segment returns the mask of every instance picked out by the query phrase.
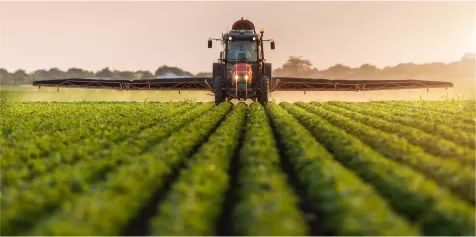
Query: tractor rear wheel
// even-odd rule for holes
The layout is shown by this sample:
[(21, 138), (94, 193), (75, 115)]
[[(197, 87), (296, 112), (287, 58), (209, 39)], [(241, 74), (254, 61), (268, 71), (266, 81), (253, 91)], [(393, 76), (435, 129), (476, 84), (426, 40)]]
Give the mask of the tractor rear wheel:
[(224, 82), (223, 77), (219, 76), (216, 76), (214, 79), (214, 88), (215, 100), (215, 104), (217, 105), (225, 101), (226, 99), (226, 97), (224, 89)]
[(269, 78), (266, 76), (262, 76), (258, 82), (258, 89), (257, 94), (258, 102), (263, 104), (268, 102)]

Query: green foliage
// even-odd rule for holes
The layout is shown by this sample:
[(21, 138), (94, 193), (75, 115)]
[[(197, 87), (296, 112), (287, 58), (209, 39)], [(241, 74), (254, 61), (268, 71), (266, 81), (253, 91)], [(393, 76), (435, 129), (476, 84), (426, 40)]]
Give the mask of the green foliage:
[[(123, 229), (116, 227), (120, 226), (124, 228), (128, 221), (138, 214), (144, 203), (151, 199), (156, 190), (163, 188), (166, 179), (184, 160), (193, 151), (194, 147), (204, 141), (209, 132), (213, 129), (232, 107), (231, 103), (224, 103), (209, 111), (177, 130), (166, 139), (150, 146), (144, 154), (129, 158), (134, 160), (128, 165), (122, 165), (113, 172), (108, 173), (106, 178), (107, 182), (103, 183), (76, 199), (63, 205), (60, 211), (50, 219), (46, 220), (35, 227), (30, 233), (36, 235), (73, 235), (77, 233), (92, 235), (119, 235)], [(144, 192), (140, 190), (153, 190), (148, 192)]]
[(238, 145), (244, 124), (245, 114), (247, 107), (243, 102), (234, 107), (234, 109), (226, 118), (209, 138), (205, 144), (188, 160), (185, 168), (181, 170), (179, 178), (173, 185), (165, 200), (158, 209), (160, 214), (151, 220), (151, 235), (191, 235), (195, 236), (206, 235), (216, 235), (215, 231), (216, 227), (215, 224), (219, 215), (224, 211), (222, 207), (230, 178), (228, 174), (231, 159), (234, 151)]
[(370, 146), (375, 150), (388, 157), (424, 173), (438, 182), (454, 191), (458, 195), (472, 203), (475, 203), (475, 177), (474, 168), (463, 165), (453, 160), (439, 158), (424, 152), (422, 148), (412, 144), (405, 139), (394, 134), (388, 133), (357, 121), (351, 117), (346, 117), (323, 108), (323, 107), (300, 103), (301, 106), (325, 119), (349, 133), (360, 138), (360, 140)]
[(240, 188), (238, 192), (238, 199), (233, 210), (233, 223), (234, 231), (239, 235), (306, 235), (307, 231), (304, 218), (298, 209), (297, 203), (298, 199), (292, 192), (286, 181), (286, 176), (281, 172), (279, 156), (273, 134), (264, 109), (261, 104), (255, 102), (251, 104), (247, 114), (247, 120), (243, 142), (240, 154), (238, 181)]
[[(313, 208), (324, 216), (323, 223), (325, 230), (336, 235), (366, 235), (370, 236), (395, 235), (418, 235), (419, 231), (409, 224), (391, 209), (384, 199), (379, 196), (370, 185), (366, 184), (351, 171), (339, 164), (328, 151), (315, 140), (311, 133), (307, 130), (291, 115), (287, 113), (284, 109), (273, 103), (269, 103), (266, 107), (275, 126), (287, 158), (292, 165), (294, 170), (298, 175), (298, 179), (303, 185), (309, 198), (312, 202)], [(377, 216), (385, 216), (385, 218), (374, 218)]]
[[(460, 200), (428, 178), (405, 165), (400, 164), (378, 153), (359, 139), (362, 133), (352, 136), (340, 127), (333, 126), (329, 121), (321, 117), (311, 113), (300, 107), (286, 103), (280, 103), (284, 108), (294, 116), (307, 128), (311, 131), (318, 141), (334, 154), (335, 158), (358, 175), (367, 182), (372, 184), (393, 206), (395, 210), (421, 225), (425, 235), (472, 235), (475, 231), (474, 207)], [(401, 155), (416, 162), (418, 157)], [(374, 139), (379, 142), (379, 134)]]
[[(362, 108), (362, 106), (368, 106), (368, 104), (354, 104), (339, 102), (332, 102), (321, 105), (325, 108), (331, 111), (339, 113), (355, 120), (390, 133), (394, 133), (403, 137), (413, 144), (422, 147), (426, 152), (443, 158), (460, 161), (461, 163), (466, 165), (475, 166), (475, 151), (469, 148), (461, 146), (449, 140), (443, 138), (406, 125), (397, 125), (389, 121), (376, 117), (370, 116), (356, 112), (354, 108)], [(469, 133), (475, 132), (475, 125), (458, 119), (458, 117), (427, 110), (423, 108), (416, 109), (412, 109), (408, 107), (390, 107), (380, 103), (370, 103), (372, 110), (389, 112), (395, 115), (400, 115), (413, 117), (417, 120), (422, 119), (440, 124), (446, 124), (455, 128), (464, 130)]]
[[(72, 187), (68, 185), (76, 180), (87, 183), (103, 180), (108, 172), (115, 169), (117, 165), (135, 162), (131, 158), (142, 153), (151, 145), (170, 135), (174, 131), (210, 109), (214, 104), (208, 103), (191, 110), (179, 116), (171, 117), (175, 114), (149, 108), (152, 111), (165, 113), (161, 119), (153, 121), (153, 126), (147, 129), (137, 130), (136, 136), (127, 138), (131, 135), (128, 130), (123, 130), (122, 136), (126, 139), (121, 142), (116, 142), (107, 138), (103, 140), (79, 134), (70, 134), (69, 139), (78, 137), (85, 140), (78, 147), (68, 146), (54, 150), (46, 157), (42, 159), (27, 159), (26, 164), (16, 159), (13, 155), (11, 159), (2, 159), (2, 169), (6, 168), (7, 172), (5, 176), (2, 175), (2, 191), (9, 194), (2, 199), (2, 207), (12, 206), (17, 208), (2, 209), (1, 227), (4, 234), (13, 234), (34, 223), (48, 210), (56, 209), (65, 200), (73, 200), (77, 193), (71, 191)], [(96, 123), (90, 124), (86, 122), (90, 129), (96, 128), (108, 131), (113, 128), (106, 124)], [(95, 108), (90, 105), (78, 103), (84, 105), (91, 110)], [(15, 160), (17, 163), (8, 163), (3, 161)], [(88, 112), (100, 117), (101, 113)], [(20, 140), (16, 137), (8, 137), (7, 139)], [(63, 108), (63, 104), (53, 104)], [(49, 113), (56, 111), (50, 107)], [(21, 203), (29, 203), (33, 205), (21, 205)], [(46, 107), (51, 104), (43, 103)], [(29, 116), (28, 112), (22, 116)], [(65, 121), (70, 121), (66, 116)], [(23, 193), (23, 189), (29, 190)], [(136, 126), (141, 124), (135, 122)], [(31, 162), (34, 166), (27, 164)], [(28, 128), (35, 129), (33, 126)]]
[[(2, 99), (0, 109), (0, 216), (0, 232), (4, 235), (124, 235), (137, 228), (149, 235), (216, 235), (222, 224), (231, 227), (231, 233), (237, 235), (298, 235), (315, 234), (310, 224), (317, 224), (323, 233), (344, 235), (475, 235), (474, 189), (474, 146), (468, 142), (474, 136), (476, 101), (460, 100), (428, 101), (381, 101), (366, 103), (329, 102), (323, 103), (267, 103), (265, 107), (259, 104), (201, 103), (190, 100), (163, 103), (147, 102), (38, 102), (20, 103)], [(64, 73), (78, 74), (87, 72), (73, 68)], [(50, 73), (62, 73), (57, 68)]]

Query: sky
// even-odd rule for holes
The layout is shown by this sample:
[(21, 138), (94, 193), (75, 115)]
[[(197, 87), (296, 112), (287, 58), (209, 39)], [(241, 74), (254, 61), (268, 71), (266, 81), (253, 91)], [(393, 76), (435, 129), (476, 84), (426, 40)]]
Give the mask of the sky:
[(215, 41), (212, 49), (207, 49), (207, 40), (211, 37), (218, 38), (230, 28), (233, 22), (243, 17), (252, 21), (258, 29), (265, 28), (264, 38), (275, 39), (277, 49), (272, 51), (266, 44), (265, 58), (276, 68), (282, 66), (290, 56), (300, 56), (311, 61), (320, 70), (339, 63), (354, 67), (367, 63), (382, 67), (411, 62), (417, 63), (458, 61), (466, 52), (476, 52), (476, 2), (268, 2), (231, 2), (201, 1), (195, 2), (0, 2), (0, 67), (12, 71), (19, 69), (30, 71), (55, 67), (65, 70), (75, 67), (96, 71), (106, 67), (121, 70), (155, 70), (161, 65), (177, 66), (193, 73), (212, 71), (212, 63), (218, 59), (221, 45)]

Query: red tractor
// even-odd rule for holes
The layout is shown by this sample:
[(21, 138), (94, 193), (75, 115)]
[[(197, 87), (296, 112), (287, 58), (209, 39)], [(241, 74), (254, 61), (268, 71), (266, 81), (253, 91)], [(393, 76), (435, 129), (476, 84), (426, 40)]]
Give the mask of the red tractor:
[(232, 99), (248, 99), (257, 100), (263, 103), (268, 102), (269, 84), (271, 77), (272, 68), (270, 63), (265, 63), (263, 45), (265, 41), (271, 41), (271, 49), (275, 49), (275, 43), (271, 40), (263, 40), (264, 29), (260, 29), (260, 34), (256, 33), (253, 23), (248, 20), (241, 19), (233, 24), (231, 31), (223, 35), (222, 39), (209, 39), (208, 48), (212, 48), (212, 40), (216, 40), (221, 41), (224, 50), (220, 54), (220, 62), (213, 64), (213, 78), (212, 78), (215, 97), (215, 102), (218, 103)]

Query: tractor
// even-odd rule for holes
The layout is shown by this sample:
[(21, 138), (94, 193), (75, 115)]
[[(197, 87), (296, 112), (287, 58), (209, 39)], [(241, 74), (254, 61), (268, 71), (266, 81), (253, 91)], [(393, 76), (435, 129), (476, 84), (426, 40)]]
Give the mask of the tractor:
[(212, 78), (215, 101), (217, 104), (226, 100), (237, 99), (249, 99), (263, 103), (268, 102), (269, 86), (271, 78), (272, 68), (271, 63), (266, 63), (264, 56), (264, 42), (270, 42), (271, 49), (275, 50), (275, 44), (274, 40), (267, 40), (263, 39), (264, 29), (261, 28), (259, 34), (256, 33), (254, 25), (251, 21), (242, 18), (233, 24), (231, 30), (227, 33), (222, 35), (222, 39), (209, 39), (208, 44), (208, 48), (212, 48), (213, 40), (221, 42), (223, 49), (220, 53), (220, 57), (219, 62), (213, 63), (213, 76)]

